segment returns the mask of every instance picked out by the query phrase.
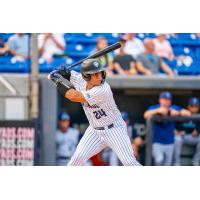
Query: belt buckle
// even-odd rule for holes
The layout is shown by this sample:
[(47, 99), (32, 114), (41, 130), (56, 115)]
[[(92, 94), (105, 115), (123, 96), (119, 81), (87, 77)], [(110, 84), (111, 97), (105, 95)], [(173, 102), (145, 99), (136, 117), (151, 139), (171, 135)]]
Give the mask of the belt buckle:
[(97, 127), (93, 129), (100, 130), (106, 130), (110, 129), (114, 127), (114, 124), (113, 123), (105, 127)]

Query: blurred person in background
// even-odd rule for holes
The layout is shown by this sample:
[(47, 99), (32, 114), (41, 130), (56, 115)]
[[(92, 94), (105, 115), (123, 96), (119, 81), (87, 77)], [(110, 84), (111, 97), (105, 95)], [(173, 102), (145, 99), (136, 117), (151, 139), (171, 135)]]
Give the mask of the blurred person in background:
[(61, 112), (58, 118), (58, 129), (56, 132), (56, 165), (61, 166), (66, 166), (74, 153), (78, 144), (80, 135), (78, 130), (69, 126), (70, 124), (70, 117), (68, 114), (68, 113), (63, 112), (62, 114)]
[(144, 53), (145, 49), (143, 44), (141, 40), (135, 37), (135, 33), (126, 33), (124, 37), (125, 37), (126, 41), (124, 50), (126, 54), (132, 55), (134, 59), (137, 59), (138, 55), (142, 53)]
[(14, 56), (11, 61), (12, 62), (14, 63), (18, 61), (21, 62), (22, 62), (29, 58), (29, 36), (27, 34), (21, 33), (17, 33), (13, 35), (8, 39), (7, 45), (8, 49), (13, 56)]
[[(154, 164), (158, 166), (164, 165), (165, 166), (169, 166), (172, 164), (174, 147), (174, 140), (175, 122), (165, 121), (161, 121), (163, 122), (154, 122), (153, 125), (153, 144), (152, 153), (154, 161)], [(172, 94), (167, 91), (165, 92), (160, 93), (159, 98), (159, 104), (154, 105), (150, 106), (146, 112), (144, 114), (144, 118), (147, 119), (151, 117), (156, 115), (165, 116), (179, 116), (190, 115), (189, 111), (178, 106), (172, 104)]]
[(164, 63), (164, 62), (159, 56), (155, 55), (155, 46), (153, 40), (149, 39), (145, 39), (144, 43), (145, 47), (145, 53), (140, 54), (137, 59), (137, 70), (142, 74), (147, 75), (160, 74), (160, 69), (161, 69), (167, 74), (170, 76), (174, 76), (174, 73), (169, 66)]
[(133, 127), (130, 123), (130, 121), (129, 116), (127, 112), (121, 112), (122, 117), (124, 120), (127, 126), (129, 136), (131, 140), (132, 145), (134, 154), (137, 159), (139, 159), (139, 153), (140, 149), (144, 144), (143, 138), (137, 135), (137, 134)]
[(54, 57), (57, 56), (63, 56), (64, 54), (66, 44), (65, 42), (64, 35), (60, 33), (43, 33), (38, 35), (38, 44), (40, 59), (40, 63), (45, 62), (51, 63), (52, 62)]
[(0, 37), (0, 56), (7, 56), (8, 54), (8, 50), (9, 52), (8, 46), (3, 37)]
[[(113, 54), (111, 53), (107, 53), (107, 54), (98, 58), (97, 58), (103, 67), (106, 68), (106, 73), (109, 75), (113, 74)], [(106, 38), (102, 36), (101, 36), (97, 38), (96, 47), (92, 52), (95, 53), (93, 52), (99, 51), (107, 47), (108, 46), (108, 42)]]
[(155, 47), (155, 55), (156, 55), (162, 58), (162, 59), (171, 61), (174, 60), (174, 56), (173, 49), (170, 43), (167, 39), (167, 35), (162, 33), (157, 34), (157, 37), (153, 40)]
[(113, 63), (113, 67), (117, 74), (124, 75), (133, 75), (137, 74), (136, 65), (136, 60), (130, 55), (125, 53), (124, 49), (126, 41), (124, 38), (122, 38), (119, 40), (121, 44), (121, 48), (119, 50), (117, 54), (114, 58)]
[[(200, 163), (200, 122), (193, 122), (191, 119), (190, 121), (179, 123), (177, 125), (175, 135), (175, 140), (174, 159), (174, 164), (175, 166), (179, 166), (181, 164), (180, 161), (180, 157), (183, 143), (184, 144), (190, 145), (192, 146), (196, 146), (196, 151), (194, 155), (192, 160), (192, 164), (197, 167)], [(191, 115), (195, 115), (199, 113), (200, 108), (200, 104), (199, 99), (195, 97), (191, 97), (189, 100), (187, 108), (191, 113)]]

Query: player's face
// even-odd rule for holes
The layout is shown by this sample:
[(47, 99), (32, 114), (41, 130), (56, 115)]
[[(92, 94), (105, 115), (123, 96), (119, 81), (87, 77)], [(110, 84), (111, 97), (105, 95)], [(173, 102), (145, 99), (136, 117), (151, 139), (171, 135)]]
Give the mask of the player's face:
[(159, 100), (160, 106), (163, 107), (169, 108), (171, 105), (172, 101), (170, 99), (166, 99), (162, 98), (160, 99)]
[(69, 120), (62, 120), (60, 121), (59, 122), (59, 127), (61, 131), (65, 132), (69, 126), (69, 122), (70, 124)]
[(102, 80), (102, 72), (97, 72), (99, 73), (92, 74), (91, 77), (90, 82), (93, 86), (97, 86), (101, 84)]
[(193, 105), (189, 106), (188, 105), (188, 110), (193, 114), (195, 114), (199, 112), (199, 106)]

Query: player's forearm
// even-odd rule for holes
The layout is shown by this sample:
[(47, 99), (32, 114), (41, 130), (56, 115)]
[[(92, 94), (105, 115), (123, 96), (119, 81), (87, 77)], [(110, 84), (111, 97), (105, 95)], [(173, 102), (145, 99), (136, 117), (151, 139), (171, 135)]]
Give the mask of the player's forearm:
[(183, 109), (180, 111), (180, 115), (183, 116), (190, 116), (191, 114), (189, 110)]
[(155, 116), (158, 112), (158, 109), (154, 109), (156, 110), (150, 110), (145, 112), (144, 115), (145, 120), (146, 119), (153, 116), (154, 114)]
[(65, 94), (65, 98), (66, 98), (73, 102), (77, 102), (82, 103), (86, 102), (86, 101), (82, 93), (74, 89), (72, 89), (68, 90)]

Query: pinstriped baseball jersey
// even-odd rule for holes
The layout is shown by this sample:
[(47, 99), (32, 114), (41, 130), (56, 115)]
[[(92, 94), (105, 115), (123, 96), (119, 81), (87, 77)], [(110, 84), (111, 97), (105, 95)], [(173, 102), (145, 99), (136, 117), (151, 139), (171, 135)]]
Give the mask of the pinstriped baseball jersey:
[(125, 124), (117, 107), (115, 103), (111, 89), (108, 83), (106, 82), (98, 86), (96, 86), (91, 89), (87, 91), (86, 90), (86, 84), (87, 82), (83, 79), (81, 74), (74, 71), (71, 71), (71, 75), (70, 80), (71, 82), (78, 91), (82, 92), (83, 95), (87, 102), (88, 103), (82, 103), (83, 108), (90, 124), (93, 127), (104, 127), (109, 125), (115, 122), (115, 126), (119, 126)]
[[(87, 91), (86, 90), (86, 86), (87, 82), (83, 79), (81, 74), (71, 70), (71, 74), (70, 81), (74, 86), (76, 90), (82, 92), (87, 102), (82, 104), (84, 110), (90, 124), (77, 147), (76, 151), (67, 166), (71, 166), (84, 165), (89, 158), (98, 153), (106, 147), (110, 147), (118, 156), (122, 163), (127, 166), (140, 166), (133, 154), (133, 149), (132, 149), (130, 140), (127, 133), (127, 128), (115, 103), (111, 89), (109, 85), (105, 82), (98, 86), (94, 87)], [(104, 130), (96, 130), (97, 127), (104, 127)], [(110, 128), (108, 126), (112, 124), (114, 125)]]

